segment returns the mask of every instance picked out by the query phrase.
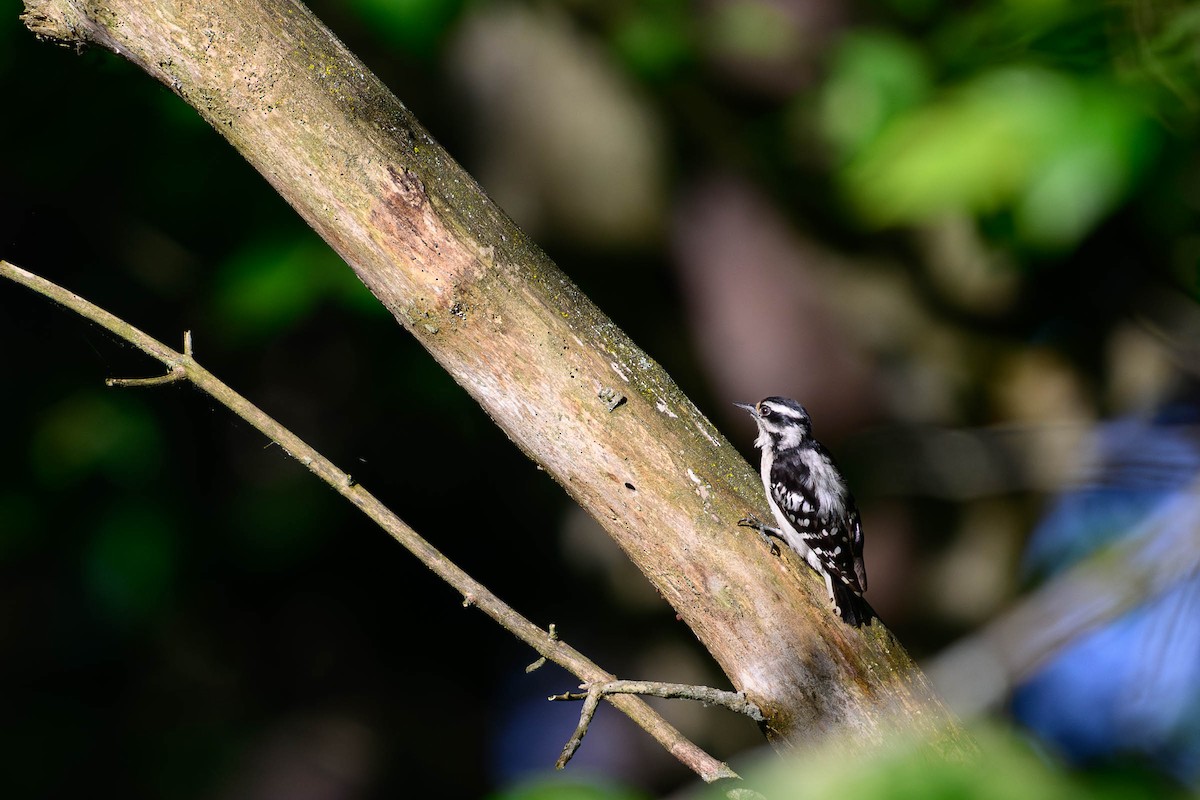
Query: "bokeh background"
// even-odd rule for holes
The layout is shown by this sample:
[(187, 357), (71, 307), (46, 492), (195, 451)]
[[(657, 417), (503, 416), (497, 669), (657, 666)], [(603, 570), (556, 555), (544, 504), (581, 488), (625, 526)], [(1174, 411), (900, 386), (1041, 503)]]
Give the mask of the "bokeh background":
[[(1133, 549), (1165, 528), (1179, 535), (1150, 558), (1182, 565), (1178, 581), (1143, 587), (1115, 621), (1084, 632), (1019, 686), (1003, 685), (976, 708), (1004, 732), (986, 738), (994, 772), (945, 777), (952, 797), (1011, 782), (1015, 796), (1160, 796), (1194, 791), (1200, 778), (1200, 591), (1191, 518), (1200, 459), (1196, 383), (1200, 241), (1200, 6), (1182, 2), (707, 0), (506, 0), (312, 0), (312, 7), (561, 266), (753, 459), (751, 423), (729, 404), (781, 393), (801, 399), (850, 478), (864, 515), (871, 602), (914, 655), (931, 664), (1069, 566), (1115, 543)], [(642, 733), (606, 712), (564, 776), (547, 776), (578, 710), (543, 699), (574, 684), (553, 666), (525, 674), (533, 656), (419, 567), (403, 550), (246, 425), (192, 389), (106, 390), (103, 378), (160, 371), (128, 346), (17, 286), (0, 284), (0, 795), (70, 797), (99, 788), (131, 798), (374, 798), (429, 792), (446, 797), (634, 797), (675, 791), (691, 777)], [(340, 464), (461, 565), (526, 614), (622, 676), (726, 685), (694, 638), (595, 525), (506, 439), (252, 170), (180, 100), (112, 54), (39, 44), (3, 3), (0, 28), (0, 256), (67, 286), (171, 344), (192, 329), (201, 362)], [(665, 702), (662, 709), (707, 749), (728, 760), (762, 745), (753, 724), (718, 711)], [(928, 796), (933, 790), (902, 769), (853, 796)]]

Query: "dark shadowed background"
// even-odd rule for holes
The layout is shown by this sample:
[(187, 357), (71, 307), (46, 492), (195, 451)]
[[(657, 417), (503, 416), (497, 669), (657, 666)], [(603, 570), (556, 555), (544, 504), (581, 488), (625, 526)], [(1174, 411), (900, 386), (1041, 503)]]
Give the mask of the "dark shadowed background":
[[(453, 0), (320, 0), (310, 5), (606, 313), (667, 370), (750, 458), (753, 425), (730, 404), (779, 393), (801, 399), (850, 478), (864, 515), (871, 602), (917, 658), (926, 658), (991, 620), (1035, 582), (1130, 531), (1162, 502), (1183, 495), (1200, 465), (1195, 386), (1200, 205), (1200, 8), (1187, 3), (1114, 2), (1079, 10), (1066, 3), (775, 0), (506, 2)], [(526, 675), (534, 656), (431, 576), (396, 544), (249, 427), (190, 387), (106, 390), (105, 377), (156, 374), (160, 368), (109, 335), (15, 285), (0, 285), (0, 789), (5, 797), (74, 796), (100, 788), (126, 797), (289, 798), (533, 796), (575, 723), (577, 708), (544, 699), (575, 684), (554, 666)], [(492, 424), (250, 167), (183, 102), (114, 55), (37, 43), (6, 3), (0, 21), (0, 257), (55, 280), (176, 347), (190, 328), (199, 361), (346, 469), (431, 541), (515, 607), (623, 677), (726, 685), (693, 637), (594, 524)], [(1067, 652), (992, 714), (1029, 732), (1053, 767), (1117, 776), (1134, 796), (1200, 780), (1200, 587), (1191, 579)], [(609, 708), (564, 776), (545, 796), (627, 797), (673, 790), (690, 775)], [(723, 760), (762, 744), (754, 725), (721, 712), (665, 702), (663, 711)]]

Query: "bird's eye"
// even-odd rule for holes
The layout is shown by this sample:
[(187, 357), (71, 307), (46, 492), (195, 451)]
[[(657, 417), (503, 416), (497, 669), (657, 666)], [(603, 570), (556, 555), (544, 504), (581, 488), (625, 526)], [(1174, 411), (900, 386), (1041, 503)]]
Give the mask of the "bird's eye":
[(771, 407), (763, 406), (759, 406), (759, 415), (763, 418), (767, 418), (771, 416), (772, 412)]

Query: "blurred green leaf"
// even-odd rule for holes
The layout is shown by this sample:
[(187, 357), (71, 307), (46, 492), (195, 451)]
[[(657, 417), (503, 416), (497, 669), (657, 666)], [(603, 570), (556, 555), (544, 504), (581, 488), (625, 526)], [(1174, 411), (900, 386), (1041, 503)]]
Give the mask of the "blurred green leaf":
[(124, 625), (144, 621), (165, 605), (173, 584), (176, 560), (176, 531), (168, 516), (151, 504), (121, 506), (109, 513), (96, 528), (84, 556), (86, 584), (98, 606), (109, 620)]
[(614, 32), (613, 41), (616, 50), (633, 71), (644, 78), (661, 78), (672, 74), (695, 58), (691, 9), (679, 0), (658, 0), (635, 5), (628, 16), (619, 23)]
[(37, 475), (46, 483), (58, 485), (79, 480), (98, 470), (118, 483), (133, 484), (144, 481), (159, 470), (162, 454), (162, 444), (155, 418), (127, 396), (89, 392), (69, 397), (43, 413), (32, 436), (30, 460)]
[(316, 248), (307, 243), (285, 245), (256, 242), (238, 253), (221, 267), (217, 275), (215, 303), (227, 330), (267, 336), (289, 326), (309, 311), (320, 297), (323, 280), (320, 248)]
[(552, 776), (523, 783), (506, 791), (490, 795), (488, 800), (645, 800), (647, 795), (629, 788), (607, 783), (590, 783)]
[(991, 214), (1006, 211), (1014, 215), (1016, 235), (1025, 245), (1055, 250), (1073, 245), (1125, 196), (1155, 150), (1157, 134), (1135, 97), (1109, 81), (1075, 77), (1031, 67), (991, 70), (942, 98), (897, 117), (845, 167), (840, 176), (844, 189), (865, 220), (877, 226), (918, 223), (948, 213)]
[(894, 117), (924, 101), (930, 91), (931, 79), (928, 66), (920, 50), (902, 38), (880, 31), (861, 31), (846, 36), (838, 46), (831, 62), (829, 76), (822, 86), (817, 123), (841, 160), (859, 154)]
[(362, 310), (381, 312), (382, 307), (334, 252), (314, 235), (292, 242), (254, 241), (221, 266), (216, 277), (213, 302), (221, 319), (223, 332), (231, 337), (266, 338), (293, 325), (312, 311), (323, 301), (332, 299)]
[[(996, 725), (975, 728), (972, 732), (980, 752), (975, 760), (948, 760), (938, 756), (936, 747), (894, 737), (875, 751), (850, 760), (839, 750), (811, 752), (805, 756), (781, 759), (773, 757), (756, 765), (739, 768), (748, 786), (768, 797), (792, 798), (801, 797), (845, 797), (857, 800), (975, 800), (1085, 800), (1104, 798), (1131, 800), (1180, 797), (1184, 794), (1136, 767), (1107, 773), (1102, 782), (1087, 774), (1071, 772), (1044, 753), (1037, 752), (1016, 731)], [(703, 797), (721, 798), (724, 790), (710, 789)]]
[(382, 36), (399, 45), (412, 54), (429, 57), (435, 54), (442, 37), (457, 17), (465, 4), (465, 0), (352, 0), (350, 6), (367, 22), (377, 29)]

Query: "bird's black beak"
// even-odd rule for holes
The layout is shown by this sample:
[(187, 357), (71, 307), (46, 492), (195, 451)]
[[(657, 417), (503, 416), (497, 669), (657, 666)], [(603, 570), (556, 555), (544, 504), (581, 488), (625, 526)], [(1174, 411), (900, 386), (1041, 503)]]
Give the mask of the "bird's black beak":
[(734, 403), (734, 405), (745, 410), (752, 415), (758, 416), (757, 408), (754, 405), (737, 402)]

